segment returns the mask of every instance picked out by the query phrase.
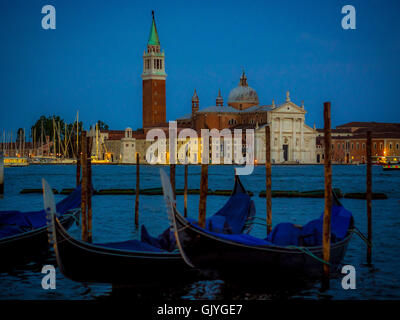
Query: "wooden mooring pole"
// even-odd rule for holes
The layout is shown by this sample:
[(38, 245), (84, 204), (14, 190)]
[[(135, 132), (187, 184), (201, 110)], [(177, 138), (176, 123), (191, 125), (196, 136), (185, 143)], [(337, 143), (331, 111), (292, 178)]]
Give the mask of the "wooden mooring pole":
[[(325, 192), (325, 204), (323, 220), (323, 237), (322, 241), (323, 247), (323, 260), (329, 263), (330, 261), (331, 220), (332, 196), (332, 179), (331, 156), (331, 107), (330, 102), (324, 102), (324, 141), (325, 143), (324, 158)], [(323, 272), (322, 289), (324, 290), (329, 289), (330, 267), (328, 264), (324, 263), (323, 266)]]
[(140, 183), (140, 178), (139, 169), (140, 165), (139, 162), (140, 156), (139, 158), (139, 153), (136, 153), (136, 188), (135, 207), (135, 227), (138, 228), (139, 224), (139, 201)]
[(87, 241), (91, 243), (92, 241), (92, 204), (91, 200), (92, 192), (92, 176), (91, 159), (91, 155), (92, 143), (93, 139), (91, 136), (87, 141), (87, 180), (86, 178), (87, 184)]
[(371, 135), (371, 131), (367, 131), (367, 169), (366, 176), (367, 174), (366, 185), (367, 212), (368, 226), (368, 235), (367, 258), (367, 264), (371, 264), (372, 258), (372, 246), (371, 248), (372, 240), (372, 165), (371, 152), (372, 146)]
[(266, 210), (267, 234), (269, 234), (272, 230), (272, 201), (271, 180), (271, 163), (270, 142), (270, 127), (268, 124), (265, 128), (266, 150), (266, 155), (265, 153), (266, 158), (265, 162), (266, 172)]
[(80, 185), (81, 181), (80, 182), (81, 170), (81, 147), (79, 147), (78, 140), (78, 135), (77, 138), (77, 154), (76, 175), (76, 186), (78, 187)]
[(175, 178), (176, 174), (176, 165), (174, 164), (170, 164), (170, 178), (171, 186), (173, 191), (174, 201), (176, 201), (176, 182)]
[(184, 169), (184, 217), (187, 217), (187, 202), (188, 184), (188, 164), (185, 164)]
[(0, 151), (0, 197), (4, 195), (4, 156), (2, 151)]
[(208, 189), (208, 165), (206, 164), (202, 164), (201, 169), (200, 193), (199, 210), (199, 215), (198, 222), (200, 227), (205, 228), (206, 220), (206, 201)]
[(81, 235), (83, 241), (87, 241), (87, 151), (86, 153), (87, 148), (86, 131), (82, 131), (81, 138), (81, 151), (82, 149), (81, 156), (82, 177), (81, 192)]

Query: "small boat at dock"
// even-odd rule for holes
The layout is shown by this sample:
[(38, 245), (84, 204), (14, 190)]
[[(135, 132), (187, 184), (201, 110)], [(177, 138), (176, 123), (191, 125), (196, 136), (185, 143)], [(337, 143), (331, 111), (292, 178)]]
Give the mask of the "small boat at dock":
[(393, 164), (386, 164), (382, 165), (382, 169), (385, 171), (400, 170), (400, 163), (395, 163)]
[(28, 158), (24, 157), (4, 157), (4, 167), (24, 167), (29, 165)]

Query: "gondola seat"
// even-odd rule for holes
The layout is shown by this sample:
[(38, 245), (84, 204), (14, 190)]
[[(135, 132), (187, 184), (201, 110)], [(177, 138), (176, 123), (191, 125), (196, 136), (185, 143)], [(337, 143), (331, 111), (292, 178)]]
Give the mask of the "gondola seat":
[(142, 225), (141, 228), (141, 242), (143, 243), (162, 250), (165, 251), (171, 252), (175, 250), (176, 248), (176, 242), (174, 234), (171, 232), (169, 227), (160, 235), (156, 238), (156, 237), (151, 236), (144, 225)]
[[(265, 239), (275, 245), (282, 246), (288, 246), (292, 245), (309, 247), (322, 245), (323, 214), (319, 218), (310, 221), (302, 227), (300, 227), (291, 223), (281, 223), (275, 226), (270, 235)], [(342, 206), (332, 206), (331, 225), (331, 242), (334, 243), (343, 240), (347, 234), (352, 222), (352, 214)]]
[(301, 242), (301, 235), (302, 231), (301, 227), (297, 226), (292, 223), (281, 223), (276, 225), (266, 239), (272, 243), (279, 246), (286, 246), (293, 245), (297, 246), (302, 244), (298, 243)]

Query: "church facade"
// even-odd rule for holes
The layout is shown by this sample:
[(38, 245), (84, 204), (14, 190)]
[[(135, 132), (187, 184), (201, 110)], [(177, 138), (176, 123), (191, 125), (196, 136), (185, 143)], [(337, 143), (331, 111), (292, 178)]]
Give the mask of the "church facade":
[(196, 90), (193, 95), (191, 113), (177, 119), (179, 125), (188, 125), (197, 131), (203, 129), (215, 129), (222, 130), (226, 128), (233, 129), (255, 129), (255, 160), (259, 163), (265, 163), (265, 125), (271, 125), (271, 158), (274, 163), (316, 163), (316, 143), (317, 131), (306, 124), (305, 119), (306, 112), (303, 101), (300, 106), (291, 101), (289, 92), (286, 93), (286, 101), (276, 106), (274, 99), (270, 105), (263, 105), (259, 103), (257, 92), (248, 85), (247, 78), (243, 71), (238, 86), (229, 93), (227, 105), (224, 105), (220, 90), (216, 99), (216, 105), (200, 109), (200, 100)]
[[(261, 104), (256, 91), (248, 85), (246, 74), (243, 70), (237, 87), (232, 89), (226, 105), (219, 90), (215, 105), (201, 108), (198, 94), (195, 89), (192, 99), (190, 113), (177, 119), (178, 130), (185, 128), (191, 128), (200, 133), (201, 129), (253, 129), (255, 133), (255, 162), (260, 164), (265, 162), (265, 126), (269, 125), (271, 129), (271, 158), (274, 163), (316, 163), (316, 143), (317, 131), (305, 124), (305, 117), (306, 113), (303, 102), (300, 106), (291, 101), (288, 91), (285, 102), (276, 105), (274, 99), (270, 105)], [(143, 130), (133, 131), (128, 128), (121, 142), (121, 153), (118, 157), (122, 163), (135, 163), (137, 152), (141, 162), (145, 162), (145, 153), (151, 143), (145, 141), (145, 135), (151, 128), (160, 128), (167, 132), (166, 113), (166, 86), (165, 55), (161, 48), (153, 12), (153, 18), (146, 50), (143, 55), (143, 71), (142, 75), (143, 85)], [(191, 156), (199, 164), (201, 156), (200, 152)], [(169, 154), (164, 159), (168, 164)], [(201, 144), (200, 139), (196, 143)], [(184, 143), (184, 140), (177, 143)]]

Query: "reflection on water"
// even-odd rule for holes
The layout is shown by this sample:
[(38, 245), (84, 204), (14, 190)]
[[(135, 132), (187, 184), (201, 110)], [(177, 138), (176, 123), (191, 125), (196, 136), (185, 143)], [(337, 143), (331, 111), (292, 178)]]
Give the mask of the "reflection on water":
[[(400, 248), (400, 192), (399, 188), (400, 172), (385, 172), (379, 167), (373, 166), (373, 192), (384, 192), (390, 197), (386, 200), (373, 200), (373, 266), (366, 266), (366, 246), (362, 240), (354, 236), (350, 244), (343, 263), (355, 266), (357, 273), (357, 290), (343, 290), (341, 286), (342, 274), (338, 274), (331, 281), (331, 289), (322, 294), (319, 290), (320, 283), (273, 283), (274, 275), (261, 275), (258, 283), (237, 283), (219, 280), (202, 280), (161, 288), (149, 280), (150, 288), (119, 287), (103, 284), (82, 284), (66, 279), (57, 268), (57, 289), (52, 291), (43, 290), (41, 286), (43, 264), (55, 264), (54, 257), (50, 256), (43, 260), (0, 273), (0, 299), (103, 299), (123, 297), (141, 300), (156, 299), (275, 299), (279, 298), (306, 299), (400, 299), (400, 261), (396, 254)], [(59, 190), (72, 187), (75, 183), (75, 166), (31, 166), (22, 168), (5, 168), (5, 196), (0, 201), (0, 210), (42, 209), (42, 197), (39, 193), (22, 195), (18, 192), (24, 188), (41, 188), (41, 177), (46, 178), (52, 187)], [(139, 237), (139, 231), (134, 228), (134, 196), (99, 196), (93, 198), (93, 232), (94, 242), (120, 241)], [(312, 190), (324, 188), (323, 166), (272, 166), (272, 186), (274, 190)], [(273, 224), (285, 221), (302, 224), (322, 213), (324, 204), (324, 199), (294, 198), (272, 198)], [(93, 166), (93, 181), (95, 189), (112, 188), (135, 188), (135, 166)], [(162, 196), (144, 196), (140, 197), (140, 223), (145, 224), (151, 233), (155, 235), (164, 230), (168, 223)], [(333, 186), (345, 192), (365, 192), (365, 166), (333, 166)], [(258, 217), (265, 218), (265, 198), (258, 198), (258, 192), (265, 189), (265, 168), (259, 165), (252, 175), (241, 178), (246, 188), (253, 192)], [(209, 170), (209, 189), (230, 189), (233, 185), (233, 166), (211, 166)], [(366, 202), (362, 200), (342, 199), (343, 205), (353, 213), (358, 229), (366, 232)], [(141, 166), (141, 188), (161, 187), (159, 176), (159, 167)], [(219, 196), (207, 196), (207, 214), (211, 215), (225, 204), (227, 197)], [(190, 166), (189, 171), (189, 188), (199, 188), (200, 166)], [(188, 210), (190, 218), (197, 218), (199, 195), (188, 195)], [(176, 179), (177, 188), (183, 188), (183, 168), (178, 165)], [(256, 225), (251, 232), (253, 236), (266, 237), (265, 227)], [(80, 229), (75, 224), (69, 231), (75, 237), (80, 238)], [(177, 196), (177, 209), (183, 209), (183, 196)], [(56, 200), (62, 199), (61, 195), (56, 195)]]

